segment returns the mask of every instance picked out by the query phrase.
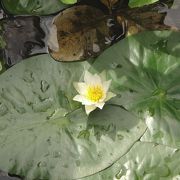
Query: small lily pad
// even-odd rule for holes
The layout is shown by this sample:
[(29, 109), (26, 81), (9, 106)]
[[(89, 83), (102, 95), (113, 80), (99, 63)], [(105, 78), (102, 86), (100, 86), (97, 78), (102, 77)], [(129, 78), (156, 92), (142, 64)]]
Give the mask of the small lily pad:
[[(67, 9), (62, 12), (55, 17), (52, 24), (49, 40), (48, 45), (49, 43), (49, 51), (51, 55), (55, 60), (62, 61), (74, 61), (83, 60), (87, 59), (91, 57), (95, 57), (101, 53), (104, 49), (110, 46), (112, 42), (116, 40), (116, 37), (118, 37), (122, 30), (121, 25), (117, 25), (115, 21), (112, 17), (110, 17), (105, 14), (101, 10), (91, 6), (85, 5), (78, 5), (80, 6), (75, 6)], [(114, 32), (114, 28), (119, 28), (119, 31)]]

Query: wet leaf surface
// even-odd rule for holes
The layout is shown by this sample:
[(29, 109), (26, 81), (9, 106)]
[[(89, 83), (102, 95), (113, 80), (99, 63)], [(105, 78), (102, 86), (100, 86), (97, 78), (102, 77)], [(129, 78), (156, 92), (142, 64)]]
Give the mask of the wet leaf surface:
[[(119, 96), (110, 102), (121, 105), (127, 109), (135, 112), (140, 115), (141, 114), (146, 120), (148, 129), (142, 139), (147, 142), (155, 142), (167, 145), (176, 148), (180, 147), (179, 141), (180, 135), (179, 131), (180, 113), (180, 104), (179, 93), (180, 85), (179, 81), (180, 75), (180, 54), (176, 54), (176, 56), (172, 56), (173, 52), (173, 48), (167, 45), (172, 43), (172, 36), (174, 40), (179, 37), (179, 33), (165, 32), (145, 32), (138, 35), (129, 37), (129, 41), (124, 40), (110, 48), (98, 57), (92, 67), (100, 71), (105, 69), (110, 71), (109, 73), (114, 83), (114, 88)], [(153, 36), (156, 42), (161, 42), (161, 38), (167, 40), (165, 47), (163, 43), (159, 43), (152, 47), (153, 40)], [(167, 53), (161, 53), (165, 48)], [(176, 53), (180, 51), (177, 49)], [(122, 48), (122, 51), (118, 50)], [(111, 60), (111, 59), (113, 59), (113, 64)]]
[(73, 82), (79, 81), (85, 70), (89, 69), (90, 65), (88, 62), (64, 63), (60, 63), (52, 60), (49, 55), (40, 55), (32, 58), (26, 61), (23, 61), (1, 75), (0, 80), (1, 84), (0, 93), (0, 168), (12, 174), (16, 174), (29, 179), (50, 179), (54, 180), (65, 179), (75, 179), (94, 174), (104, 169), (112, 164), (130, 148), (141, 136), (144, 132), (146, 127), (144, 122), (131, 113), (118, 106), (107, 105), (102, 111), (98, 110), (89, 117), (85, 114), (84, 108), (78, 103), (72, 100), (77, 91), (73, 88)]
[[(1, 75), (0, 100), (0, 167), (6, 171), (33, 179), (71, 179), (84, 177), (88, 180), (97, 180), (135, 178), (150, 180), (166, 180), (179, 178), (179, 149), (180, 145), (179, 120), (180, 116), (179, 81), (180, 76), (179, 72), (180, 62), (179, 33), (168, 32), (145, 32), (127, 39), (113, 46), (103, 53), (104, 49), (114, 43), (117, 39), (126, 36), (125, 26), (132, 34), (148, 29), (168, 29), (170, 24), (175, 29), (179, 29), (178, 14), (177, 0), (171, 11), (165, 3), (163, 7), (148, 6), (142, 8), (122, 10), (117, 19), (120, 24), (118, 26), (114, 17), (107, 16), (104, 11), (88, 5), (69, 8), (55, 17), (53, 26), (51, 22), (38, 17), (19, 17), (12, 19), (8, 19), (9, 23), (5, 28), (6, 43), (13, 39), (13, 44), (8, 44), (8, 52), (6, 58), (10, 55), (11, 60), (6, 62), (10, 66), (24, 58), (35, 54), (47, 52), (47, 40), (51, 56), (58, 60), (74, 61), (94, 57), (90, 63), (86, 62), (59, 63), (54, 61), (47, 55), (32, 57), (29, 61), (20, 63)], [(88, 118), (85, 114), (84, 110), (79, 104), (72, 101), (74, 93), (72, 82), (81, 79), (83, 71), (90, 68), (92, 72), (100, 72), (105, 69), (108, 71), (109, 77), (113, 80), (111, 89), (117, 93), (117, 97), (111, 100), (102, 111), (98, 110), (92, 113)], [(47, 2), (46, 6), (36, 7), (40, 3), (28, 1), (31, 3), (14, 6), (11, 12), (21, 14), (48, 14), (59, 8), (59, 5), (51, 9)], [(111, 10), (116, 0), (110, 1), (101, 0)], [(3, 1), (7, 8), (9, 3), (17, 3), (17, 1)], [(6, 174), (0, 172), (0, 176), (7, 178)], [(168, 13), (164, 22), (168, 26), (164, 26), (163, 21), (166, 13)], [(144, 123), (138, 117), (144, 118)], [(17, 32), (22, 31), (21, 37)], [(2, 67), (4, 72), (4, 62), (0, 68)], [(138, 4), (139, 1), (130, 1)], [(51, 35), (48, 40), (49, 30)], [(15, 45), (18, 41), (19, 47)], [(103, 54), (96, 58), (101, 52)], [(41, 36), (44, 32), (46, 36)], [(157, 11), (161, 12), (159, 16)]]
[(129, 5), (131, 8), (144, 6), (145, 5), (151, 4), (156, 2), (159, 0), (129, 0)]
[[(177, 156), (168, 156), (168, 153), (172, 154), (175, 150), (179, 148), (179, 109), (179, 57), (175, 57), (161, 52), (161, 42), (155, 46), (151, 46), (152, 41), (146, 41), (146, 36), (156, 36), (159, 32), (149, 32), (129, 37), (118, 43), (110, 48), (89, 64), (90, 61), (83, 62), (63, 63), (53, 61), (48, 55), (33, 57), (26, 61), (20, 63), (1, 75), (0, 78), (1, 83), (0, 96), (0, 142), (1, 146), (0, 151), (0, 168), (6, 171), (33, 179), (42, 178), (53, 179), (64, 178), (71, 179), (76, 178), (80, 178), (91, 175), (89, 178), (104, 179), (125, 176), (130, 172), (131, 177), (135, 177), (134, 172), (140, 177), (152, 178), (167, 177), (173, 177), (177, 175), (176, 170), (172, 168), (179, 163)], [(112, 85), (111, 90), (117, 94), (102, 110), (97, 110), (87, 117), (81, 105), (71, 100), (76, 93), (71, 83), (81, 80), (83, 72), (87, 69), (99, 73), (103, 70), (107, 71), (109, 76), (112, 80)], [(156, 37), (157, 41), (171, 35), (175, 37), (180, 35), (165, 31)], [(140, 170), (137, 170), (137, 163), (133, 161), (138, 158), (143, 159), (143, 163)], [(156, 164), (157, 168), (146, 163), (155, 160), (162, 163)], [(146, 124), (139, 119), (141, 116), (146, 122)], [(168, 165), (170, 173), (167, 174), (167, 170), (166, 165)], [(133, 159), (132, 166), (128, 162)], [(149, 154), (142, 154), (147, 152), (147, 146)], [(148, 46), (142, 46), (143, 42)], [(145, 116), (148, 110), (149, 116)], [(166, 87), (173, 87), (167, 90)], [(123, 174), (120, 173), (122, 168)], [(152, 96), (152, 99), (147, 97)], [(143, 172), (149, 170), (144, 174)]]
[(112, 179), (117, 180), (135, 179), (152, 180), (168, 180), (173, 179), (178, 180), (180, 176), (179, 177), (179, 172), (180, 168), (179, 165), (180, 161), (179, 157), (180, 155), (180, 151), (169, 147), (156, 144), (139, 142), (138, 141), (126, 155), (121, 158), (112, 166), (107, 169), (92, 176), (90, 176), (86, 178), (80, 179), (83, 180), (108, 180)]

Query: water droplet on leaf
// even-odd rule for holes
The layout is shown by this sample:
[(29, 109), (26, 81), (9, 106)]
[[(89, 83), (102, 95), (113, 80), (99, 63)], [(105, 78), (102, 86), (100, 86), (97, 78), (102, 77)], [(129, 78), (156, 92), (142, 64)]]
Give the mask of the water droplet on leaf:
[(50, 86), (47, 82), (48, 81), (42, 80), (41, 83), (41, 90), (43, 93), (47, 91), (48, 90)]
[(89, 139), (90, 135), (90, 132), (87, 130), (83, 130), (79, 132), (78, 138), (80, 138)]
[(53, 152), (53, 157), (56, 158), (61, 158), (61, 152)]
[(32, 107), (35, 112), (44, 112), (48, 110), (46, 109), (48, 109), (52, 106), (53, 102), (53, 99), (52, 98), (48, 98), (43, 100), (41, 101), (43, 102), (38, 102), (33, 104)]
[(124, 138), (124, 136), (120, 134), (117, 134), (118, 141), (119, 140), (123, 140)]
[(41, 161), (36, 165), (39, 167), (46, 167), (47, 163), (46, 165), (46, 162), (41, 162)]
[(0, 116), (3, 116), (8, 113), (8, 109), (4, 104), (0, 103)]
[(79, 168), (80, 164), (80, 160), (76, 160), (76, 166), (78, 166)]
[(23, 80), (26, 82), (31, 83), (34, 81), (33, 72), (29, 71), (30, 70), (26, 70), (24, 74)]
[(120, 179), (123, 174), (121, 169), (115, 176), (116, 179)]

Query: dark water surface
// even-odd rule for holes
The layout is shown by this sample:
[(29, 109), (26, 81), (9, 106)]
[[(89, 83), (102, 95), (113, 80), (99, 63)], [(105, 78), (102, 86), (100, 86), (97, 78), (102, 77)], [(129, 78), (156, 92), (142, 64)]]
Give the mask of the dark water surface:
[[(82, 60), (99, 55), (102, 51), (117, 41), (125, 37), (127, 29), (125, 22), (118, 24), (116, 17), (116, 9), (121, 8), (127, 8), (127, 1), (122, 1), (110, 12), (100, 1), (94, 0), (89, 1), (85, 0), (80, 3), (76, 6), (86, 5), (87, 9), (77, 7), (66, 10), (62, 13), (49, 16), (14, 16), (5, 14), (1, 7), (0, 16), (1, 19), (0, 23), (3, 30), (1, 33), (7, 46), (0, 51), (3, 60), (7, 67), (11, 67), (20, 61), (34, 55), (46, 53), (50, 53), (55, 60), (69, 61), (78, 60)], [(157, 4), (156, 10), (157, 12), (166, 14), (166, 15), (163, 21), (165, 25), (180, 29), (180, 0), (175, 0), (170, 10), (164, 2)], [(59, 23), (54, 22), (54, 18), (59, 18)], [(93, 12), (97, 12), (98, 16), (93, 16)], [(81, 15), (82, 9), (85, 9)], [(73, 22), (73, 25), (67, 25)], [(92, 23), (89, 19), (93, 19)], [(83, 24), (82, 22), (88, 22)]]
[[(98, 6), (102, 9), (96, 8), (93, 0), (92, 3), (93, 7), (88, 5), (84, 5), (85, 1), (83, 3), (69, 9), (59, 15), (57, 14), (50, 16), (12, 16), (6, 17), (2, 15), (1, 25), (3, 30), (2, 34), (3, 38), (6, 43), (6, 47), (0, 51), (3, 53), (1, 55), (7, 67), (10, 67), (14, 65), (18, 62), (24, 59), (37, 54), (49, 53), (48, 48), (52, 56), (55, 60), (71, 61), (76, 60), (82, 60), (99, 55), (104, 49), (108, 47), (117, 40), (121, 37), (122, 38), (125, 36), (124, 29), (121, 25), (117, 23), (113, 15), (108, 14), (108, 10), (102, 5), (101, 6), (96, 2), (96, 6)], [(53, 18), (60, 19), (59, 23), (55, 23)]]

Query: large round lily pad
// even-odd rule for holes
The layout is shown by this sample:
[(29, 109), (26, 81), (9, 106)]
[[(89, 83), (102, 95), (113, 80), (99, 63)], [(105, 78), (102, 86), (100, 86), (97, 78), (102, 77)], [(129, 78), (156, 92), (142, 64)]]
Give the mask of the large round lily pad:
[[(110, 48), (97, 58), (93, 66), (98, 72), (105, 69), (109, 72), (109, 76), (113, 79), (113, 88), (119, 96), (111, 100), (111, 103), (121, 105), (127, 109), (143, 116), (146, 120), (148, 131), (142, 139), (145, 141), (160, 143), (178, 148), (180, 147), (180, 130), (179, 132), (180, 124), (180, 71), (180, 56), (177, 52), (180, 52), (180, 49), (177, 45), (174, 49), (176, 52), (172, 49), (173, 45), (173, 41), (171, 37), (178, 38), (180, 33), (174, 33), (166, 31), (164, 32), (148, 32), (130, 37), (124, 40)], [(148, 35), (156, 40), (154, 43), (146, 38)], [(174, 52), (176, 56), (169, 55)], [(166, 37), (166, 42), (163, 41)]]
[(108, 179), (121, 180), (134, 180), (138, 179), (149, 180), (171, 180), (169, 179), (177, 180), (180, 178), (179, 171), (180, 171), (180, 167), (179, 165), (180, 161), (179, 157), (180, 155), (180, 151), (166, 146), (149, 143), (137, 142), (133, 147), (127, 154), (115, 163), (114, 164), (114, 165), (107, 169), (95, 175), (85, 178), (81, 179), (84, 180), (104, 180)]
[[(114, 45), (93, 61), (86, 62), (66, 63), (59, 63), (54, 61), (47, 55), (38, 56), (27, 60), (18, 64), (0, 76), (0, 160), (0, 169), (19, 175), (24, 176), (28, 179), (71, 179), (82, 178), (99, 172), (109, 167), (114, 163), (118, 165), (111, 175), (95, 176), (95, 179), (111, 179), (116, 175), (117, 180), (121, 175), (127, 176), (129, 172), (131, 177), (135, 177), (134, 172), (139, 178), (143, 177), (141, 172), (150, 172), (146, 178), (175, 177), (179, 171), (174, 168), (178, 163), (178, 155), (173, 155), (176, 149), (165, 146), (162, 144), (179, 148), (179, 79), (179, 60), (178, 56), (175, 57), (161, 51), (162, 43), (156, 43), (156, 47), (146, 48), (139, 43), (140, 39), (145, 42), (145, 34), (130, 37)], [(100, 72), (105, 69), (112, 80), (111, 90), (117, 94), (102, 110), (97, 110), (91, 113), (89, 117), (84, 113), (84, 108), (78, 103), (71, 100), (76, 93), (72, 85), (74, 81), (78, 81), (82, 79), (84, 71), (90, 69), (91, 72)], [(138, 171), (135, 160), (142, 161), (145, 157), (145, 162), (142, 166), (142, 170)], [(126, 165), (126, 169), (122, 175), (120, 171), (131, 158), (134, 162)], [(144, 135), (146, 127), (139, 117), (145, 118), (148, 128)], [(168, 161), (168, 171), (172, 171), (169, 176), (167, 173), (166, 161)], [(157, 146), (151, 142), (160, 143), (163, 145)], [(152, 167), (148, 163), (152, 156)], [(141, 142), (136, 144), (137, 141), (148, 141), (148, 143)], [(115, 163), (119, 159), (122, 163)], [(161, 41), (162, 36), (156, 39)], [(157, 32), (150, 32), (155, 35)], [(159, 173), (158, 169), (163, 170)], [(155, 162), (163, 162), (158, 164)]]
[(93, 113), (88, 117), (79, 103), (71, 101), (76, 92), (72, 85), (74, 81), (79, 81), (83, 74), (84, 70), (90, 67), (89, 62), (73, 63), (59, 63), (52, 60), (49, 55), (42, 55), (31, 58), (18, 64), (0, 76), (0, 152), (0, 169), (4, 170), (11, 173), (26, 177), (28, 179), (50, 179), (54, 180), (63, 179), (74, 179), (90, 175), (100, 171), (106, 168), (112, 164), (120, 157), (125, 154), (144, 132), (146, 127), (134, 114), (127, 111), (119, 106), (107, 105), (102, 111), (98, 110)]

